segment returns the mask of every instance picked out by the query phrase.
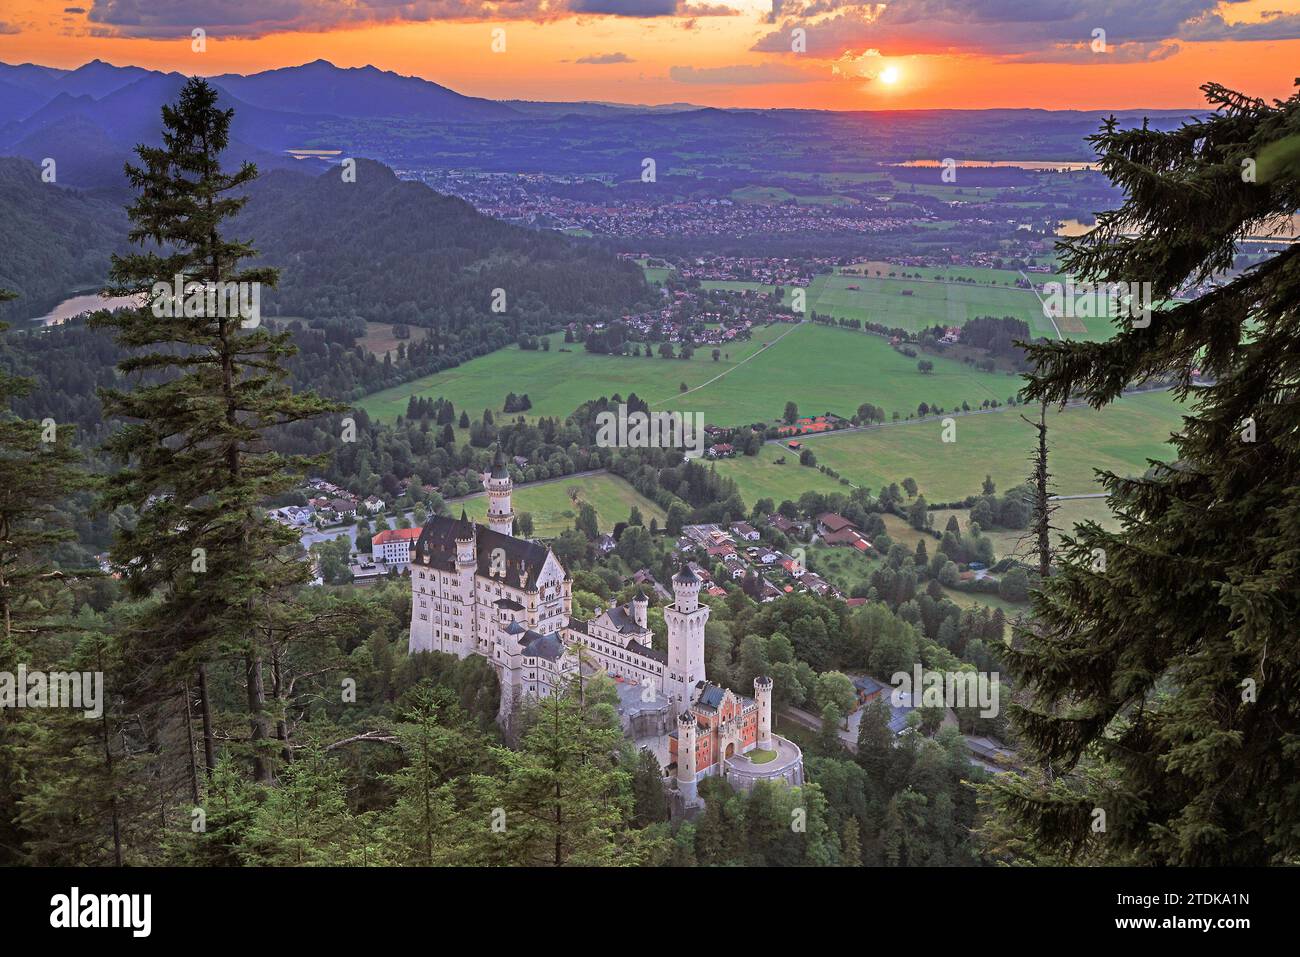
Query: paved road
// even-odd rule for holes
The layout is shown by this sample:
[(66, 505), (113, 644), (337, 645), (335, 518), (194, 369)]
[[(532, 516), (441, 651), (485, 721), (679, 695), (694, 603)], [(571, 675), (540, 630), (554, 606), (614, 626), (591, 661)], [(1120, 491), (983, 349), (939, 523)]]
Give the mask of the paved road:
[(1023, 270), (1019, 270), (1021, 277), (1030, 283), (1030, 288), (1038, 299), (1044, 315), (1048, 318), (1057, 334), (1059, 340), (1063, 340), (1064, 338), (1057, 325), (1050, 309), (1048, 309), (1046, 304), (1038, 290), (1037, 286), (1026, 275)]

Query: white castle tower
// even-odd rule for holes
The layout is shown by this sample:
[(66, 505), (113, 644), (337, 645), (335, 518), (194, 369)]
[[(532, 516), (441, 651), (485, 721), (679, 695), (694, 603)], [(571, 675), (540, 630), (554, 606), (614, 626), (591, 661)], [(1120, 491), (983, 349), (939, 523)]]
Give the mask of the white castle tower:
[(768, 750), (773, 750), (773, 745), (771, 729), (771, 709), (773, 682), (769, 676), (757, 676), (754, 681), (755, 695), (755, 700), (758, 706), (757, 733), (756, 745), (759, 749)]
[(709, 606), (699, 604), (698, 598), (701, 581), (684, 563), (672, 580), (675, 599), (674, 604), (664, 607), (664, 616), (668, 634), (668, 672), (665, 683), (665, 690), (676, 709), (683, 710), (690, 708), (696, 683), (705, 680), (704, 647), (705, 626), (710, 614)]
[(634, 619), (638, 627), (644, 629), (648, 627), (648, 604), (649, 600), (644, 591), (639, 589), (632, 600), (632, 606)]
[(511, 502), (512, 490), (512, 483), (502, 452), (498, 448), (490, 472), (484, 474), (483, 481), (488, 497), (488, 524), (491, 530), (507, 535), (513, 536), (513, 527), (514, 515)]
[(457, 656), (463, 658), (476, 651), (480, 639), (477, 633), (477, 621), (473, 614), (476, 595), (475, 575), (477, 570), (477, 553), (474, 526), (462, 508), (462, 515), (454, 527), (453, 536), (456, 558), (457, 585), (456, 590), (467, 632), (463, 637)]
[(696, 758), (696, 717), (688, 710), (679, 715), (677, 721), (678, 738), (677, 759), (677, 776), (678, 790), (686, 804), (690, 804), (696, 802), (696, 781), (697, 777)]

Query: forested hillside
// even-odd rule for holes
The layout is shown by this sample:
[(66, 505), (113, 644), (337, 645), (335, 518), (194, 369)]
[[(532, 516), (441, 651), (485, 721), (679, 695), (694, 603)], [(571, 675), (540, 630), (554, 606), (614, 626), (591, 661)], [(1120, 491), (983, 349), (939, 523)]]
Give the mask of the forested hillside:
[(96, 287), (103, 281), (110, 253), (125, 246), (127, 221), (122, 207), (81, 191), (43, 182), (40, 168), (27, 160), (0, 156), (0, 251), (0, 286), (15, 292), (19, 298), (0, 304), (0, 320), (18, 323), (43, 313), (75, 291)]
[[(429, 327), (442, 336), (487, 323), (500, 324), (505, 343), (523, 332), (555, 327), (559, 321), (611, 315), (650, 295), (637, 266), (619, 261), (596, 244), (512, 226), (478, 213), (466, 202), (439, 194), (418, 183), (403, 181), (381, 163), (357, 160), (355, 182), (345, 181), (340, 168), (312, 177), (279, 172), (267, 174), (249, 189), (251, 201), (234, 226), (238, 233), (254, 237), (264, 260), (282, 268), (281, 283), (269, 300), (278, 313), (317, 320), (355, 317)], [(494, 312), (493, 290), (504, 289), (504, 300)]]

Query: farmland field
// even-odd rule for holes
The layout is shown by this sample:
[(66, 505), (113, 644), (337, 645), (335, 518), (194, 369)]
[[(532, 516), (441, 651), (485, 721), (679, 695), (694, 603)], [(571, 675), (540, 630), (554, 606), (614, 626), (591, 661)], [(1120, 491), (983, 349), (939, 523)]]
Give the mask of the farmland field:
[[(808, 288), (806, 302), (808, 310), (841, 318), (862, 320), (914, 332), (936, 325), (959, 326), (978, 316), (1011, 316), (1025, 320), (1033, 336), (1057, 337), (1051, 323), (1044, 315), (1038, 297), (1032, 290), (984, 283), (937, 281), (931, 278), (907, 279), (835, 274), (816, 276)], [(1095, 320), (1095, 337), (1101, 338), (1109, 334), (1109, 325), (1103, 320)]]
[[(747, 507), (762, 498), (770, 498), (777, 504), (785, 500), (796, 500), (804, 491), (815, 491), (827, 494), (834, 492), (848, 493), (851, 489), (828, 477), (816, 469), (798, 465), (798, 453), (793, 453), (781, 446), (770, 444), (762, 446), (757, 456), (739, 456), (718, 461), (716, 465), (718, 472), (736, 481)], [(785, 464), (776, 464), (782, 457)]]
[[(855, 275), (848, 270), (860, 271), (867, 276), (880, 279), (899, 278), (905, 272), (911, 275), (919, 274), (926, 280), (959, 281), (968, 281), (989, 286), (1000, 286), (1015, 289), (1017, 280), (1022, 278), (1018, 269), (999, 269), (988, 267), (945, 265), (947, 266), (917, 266), (901, 265), (878, 260), (867, 260), (843, 268), (845, 275)], [(1028, 273), (1029, 278), (1037, 282), (1064, 279), (1061, 274)]]
[[(529, 395), (532, 416), (566, 416), (584, 401), (604, 395), (635, 393), (657, 409), (700, 412), (708, 422), (731, 425), (775, 421), (788, 401), (795, 401), (804, 414), (828, 412), (851, 416), (864, 401), (907, 415), (922, 401), (951, 408), (965, 401), (977, 407), (984, 399), (1006, 400), (1021, 385), (1018, 377), (1002, 373), (986, 373), (954, 360), (933, 356), (934, 372), (922, 375), (915, 360), (893, 350), (883, 338), (873, 335), (805, 323), (778, 325), (756, 329), (752, 340), (722, 347), (723, 358), (714, 363), (708, 347), (698, 348), (691, 360), (597, 355), (585, 352), (580, 344), (565, 345), (560, 335), (552, 335), (550, 352), (521, 350), (514, 345), (446, 371), (368, 396), (358, 404), (373, 416), (387, 420), (404, 413), (410, 396), (445, 397), (475, 417), (485, 408), (500, 412), (507, 391)], [(683, 381), (691, 391), (680, 393)]]
[[(1075, 524), (1086, 521), (1092, 521), (1109, 530), (1117, 529), (1120, 523), (1104, 498), (1088, 499), (1071, 499), (1055, 502), (1057, 510), (1052, 517), (1052, 523), (1055, 527), (1054, 540), (1058, 543), (1062, 535), (1073, 535)], [(982, 533), (993, 542), (995, 554), (1000, 558), (1012, 556), (1023, 558), (1029, 554), (1033, 546), (1028, 530), (989, 529)], [(944, 528), (950, 516), (956, 515), (960, 527), (965, 531), (969, 525), (969, 509), (950, 510), (942, 509), (932, 511), (934, 527), (940, 529)]]
[[(1002, 412), (955, 417), (956, 442), (943, 443), (940, 421), (903, 423), (869, 431), (832, 434), (804, 440), (821, 464), (829, 466), (854, 483), (874, 490), (910, 476), (917, 481), (920, 491), (930, 502), (953, 500), (977, 493), (984, 474), (990, 474), (1001, 491), (1025, 480), (1029, 470), (1028, 457), (1036, 435), (1014, 408)], [(1170, 458), (1169, 434), (1181, 426), (1179, 406), (1167, 392), (1125, 397), (1102, 411), (1074, 407), (1048, 416), (1051, 467), (1056, 494), (1082, 494), (1100, 491), (1092, 470), (1108, 469), (1124, 475), (1145, 472), (1147, 457)], [(747, 502), (778, 487), (760, 465), (772, 461), (784, 451), (778, 446), (766, 445), (756, 460), (718, 462), (718, 471), (736, 479)], [(796, 474), (809, 477), (805, 487), (826, 491), (830, 480), (814, 470), (802, 466)], [(791, 466), (769, 466), (773, 471)]]
[[(619, 522), (627, 522), (632, 506), (640, 509), (646, 526), (654, 518), (663, 526), (665, 519), (664, 512), (625, 481), (612, 475), (602, 474), (515, 488), (512, 503), (516, 512), (530, 512), (533, 518), (535, 534), (540, 537), (552, 537), (572, 527), (578, 512), (578, 503), (587, 502), (597, 510), (600, 530), (608, 532)], [(482, 495), (455, 503), (451, 508), (457, 516), (462, 506), (473, 521), (486, 522), (487, 497)], [(574, 489), (577, 494), (576, 503), (569, 495)]]

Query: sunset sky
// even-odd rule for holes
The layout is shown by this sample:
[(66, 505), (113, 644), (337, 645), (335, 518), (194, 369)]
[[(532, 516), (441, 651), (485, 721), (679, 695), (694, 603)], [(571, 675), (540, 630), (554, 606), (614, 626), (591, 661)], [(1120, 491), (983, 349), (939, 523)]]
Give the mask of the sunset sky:
[[(340, 66), (368, 65), (427, 78), (468, 94), (497, 98), (845, 109), (1028, 107), (1056, 109), (1193, 108), (1201, 103), (1197, 86), (1210, 79), (1264, 98), (1289, 96), (1300, 69), (1300, 0), (898, 0), (884, 5), (833, 0), (495, 0), (89, 0), (84, 5), (46, 0), (0, 0), (0, 61), (72, 68), (92, 58), (190, 74), (247, 73), (324, 58)], [(191, 51), (191, 31), (206, 30), (206, 51)], [(492, 52), (493, 29), (504, 29), (505, 51)]]

